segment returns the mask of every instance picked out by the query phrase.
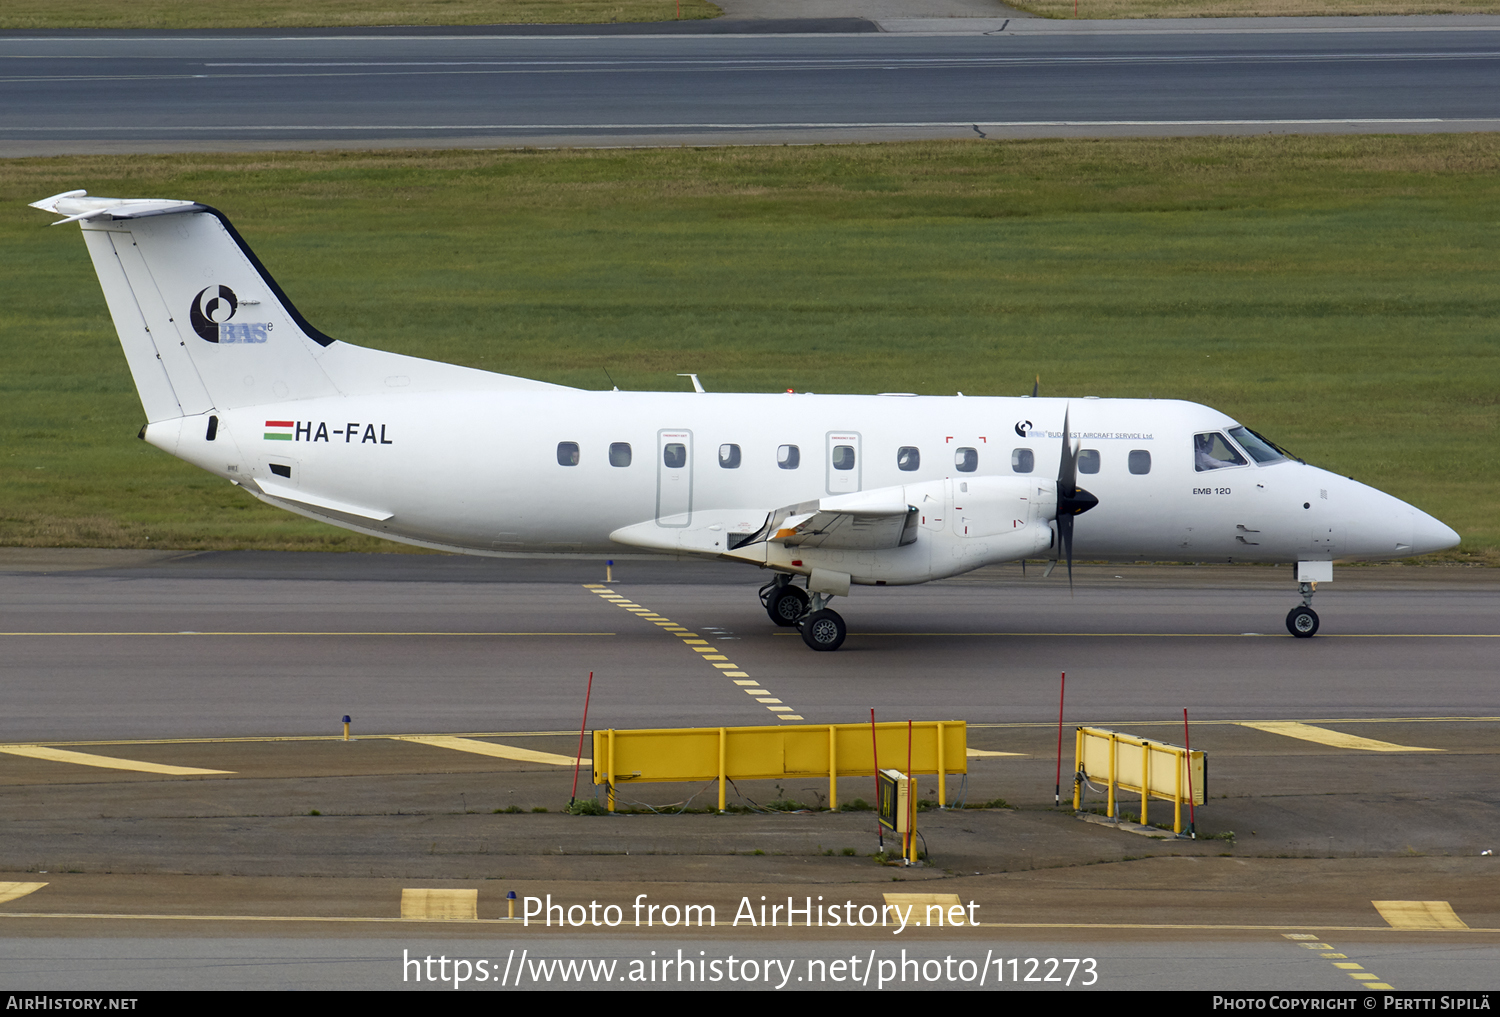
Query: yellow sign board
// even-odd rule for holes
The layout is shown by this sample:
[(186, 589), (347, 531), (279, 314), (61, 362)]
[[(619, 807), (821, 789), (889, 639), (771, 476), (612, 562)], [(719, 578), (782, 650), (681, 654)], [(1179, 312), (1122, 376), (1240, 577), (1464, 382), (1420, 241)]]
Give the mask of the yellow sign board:
[(1107, 816), (1116, 817), (1116, 789), (1141, 794), (1141, 823), (1146, 824), (1149, 797), (1155, 796), (1175, 803), (1174, 831), (1182, 832), (1181, 807), (1187, 802), (1202, 806), (1206, 801), (1206, 755), (1201, 749), (1190, 752), (1185, 748), (1105, 729), (1079, 727), (1077, 731), (1074, 808), (1079, 809), (1084, 782), (1107, 784)]
[[(882, 765), (900, 767), (914, 774), (963, 774), (967, 772), (966, 723), (961, 721), (864, 724), (621, 730), (593, 731), (593, 783), (609, 785), (611, 809), (616, 785), (634, 782), (683, 782), (720, 780), (720, 810), (725, 806), (725, 780), (777, 779), (828, 775), (830, 783), (830, 807), (837, 807), (836, 781), (838, 776), (873, 776), (877, 751)], [(945, 804), (945, 790), (940, 780), (940, 804)]]

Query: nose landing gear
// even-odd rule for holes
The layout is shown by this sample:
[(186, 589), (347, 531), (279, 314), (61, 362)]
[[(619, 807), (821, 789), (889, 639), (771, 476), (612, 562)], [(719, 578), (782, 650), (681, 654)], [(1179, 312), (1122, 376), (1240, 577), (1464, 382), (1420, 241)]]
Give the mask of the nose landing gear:
[(1311, 601), (1316, 589), (1316, 582), (1304, 581), (1299, 583), (1299, 590), (1303, 598), (1303, 603), (1290, 611), (1286, 618), (1286, 626), (1292, 635), (1299, 638), (1308, 638), (1317, 633), (1319, 626), (1319, 617), (1311, 607)]

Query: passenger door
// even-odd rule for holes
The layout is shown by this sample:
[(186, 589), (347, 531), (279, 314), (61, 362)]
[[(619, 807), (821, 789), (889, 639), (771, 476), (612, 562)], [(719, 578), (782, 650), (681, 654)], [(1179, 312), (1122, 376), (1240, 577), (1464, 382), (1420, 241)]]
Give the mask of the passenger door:
[(687, 527), (691, 521), (693, 468), (692, 432), (688, 430), (663, 430), (658, 433), (656, 464), (657, 468), (657, 523), (662, 526)]

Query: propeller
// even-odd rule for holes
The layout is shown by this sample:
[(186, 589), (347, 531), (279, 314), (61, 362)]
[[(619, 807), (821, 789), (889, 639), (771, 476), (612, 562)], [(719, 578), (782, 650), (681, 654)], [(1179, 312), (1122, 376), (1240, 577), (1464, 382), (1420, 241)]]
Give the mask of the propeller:
[[(1067, 564), (1069, 580), (1070, 595), (1073, 589), (1072, 552), (1074, 517), (1098, 505), (1098, 498), (1077, 486), (1076, 471), (1078, 452), (1070, 437), (1069, 414), (1065, 409), (1065, 415), (1062, 439), (1063, 446), (1057, 482), (1057, 505), (1056, 518), (1060, 547)], [(1048, 570), (1057, 563), (1055, 555)]]

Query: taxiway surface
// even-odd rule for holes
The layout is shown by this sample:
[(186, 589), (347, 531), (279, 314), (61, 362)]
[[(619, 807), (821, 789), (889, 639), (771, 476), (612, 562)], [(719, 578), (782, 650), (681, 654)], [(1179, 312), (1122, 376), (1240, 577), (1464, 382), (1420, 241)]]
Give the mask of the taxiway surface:
[(478, 29), (129, 33), (0, 33), (0, 154), (393, 145), (459, 146), (810, 142), (948, 137), (1128, 134), (1495, 130), (1500, 118), (1493, 81), (1500, 63), (1500, 17), (1450, 19), (1269, 19), (1181, 22), (1058, 22), (1024, 19), (762, 24), (750, 35), (745, 22), (701, 23), (648, 35), (593, 29)]
[[(528, 987), (602, 984), (598, 971), (565, 978), (553, 960), (617, 960), (616, 986), (632, 967), (678, 950), (778, 962), (795, 984), (854, 958), (898, 972), (904, 946), (926, 972), (970, 961), (943, 985), (972, 988), (983, 964), (1093, 958), (1097, 988), (1484, 989), (1492, 982), (1500, 912), (1493, 874), (1500, 782), (1492, 695), (1500, 577), (1483, 568), (1348, 568), (1317, 594), (1326, 634), (1299, 641), (1277, 630), (1292, 595), (1283, 569), (1086, 566), (1071, 599), (1062, 580), (1002, 567), (914, 590), (861, 591), (842, 606), (853, 623), (845, 650), (817, 655), (771, 625), (756, 603), (751, 569), (620, 560), (606, 586), (601, 565), (425, 556), (7, 550), (0, 552), (1, 668), (10, 703), (0, 723), (0, 979), (26, 989), (439, 987), (410, 977), (408, 955), (466, 958), (474, 989), (529, 957)], [(619, 816), (565, 816), (585, 674), (596, 671), (589, 727), (853, 722), (906, 717), (968, 720), (968, 777), (947, 779), (948, 801), (971, 807), (922, 814), (929, 865), (901, 870), (879, 864), (869, 812), (763, 811), (773, 797), (827, 805), (826, 778), (736, 784), (729, 816), (669, 813), (712, 799), (712, 788), (627, 785)], [(1052, 805), (1058, 671), (1069, 671), (1067, 724), (1095, 721), (1175, 742), (1184, 705), (1213, 764), (1195, 840), (1083, 821)], [(979, 904), (979, 926), (916, 931), (729, 925), (740, 898), (818, 898), (877, 908), (890, 892), (946, 893)], [(530, 928), (506, 920), (505, 892), (565, 902), (710, 904), (724, 921), (685, 940), (677, 928)], [(463, 732), (465, 739), (402, 739), (401, 732)], [(341, 714), (355, 716), (355, 742), (337, 737)], [(1150, 818), (1170, 825), (1171, 805), (1157, 803)], [(841, 803), (866, 790), (841, 781)]]
[(1471, 716), (1494, 714), (1494, 672), (1500, 648), (1500, 585), (1483, 569), (1348, 568), (1316, 595), (1322, 632), (1309, 641), (1288, 636), (1283, 615), (1299, 601), (1287, 569), (1081, 566), (1073, 597), (1062, 575), (1004, 566), (921, 587), (859, 590), (838, 604), (852, 631), (843, 650), (810, 652), (793, 631), (771, 626), (755, 595), (763, 576), (744, 566), (621, 560), (605, 588), (603, 563), (556, 564), (419, 555), (325, 555), (219, 552), (131, 567), (0, 574), (2, 669), (9, 687), (26, 689), (6, 710), (4, 740), (329, 733), (346, 713), (363, 732), (563, 730), (578, 724), (586, 675), (596, 672), (590, 723), (600, 728), (772, 723), (780, 713), (810, 723), (859, 722), (872, 707), (887, 718), (949, 714), (974, 722), (1055, 721), (1059, 672), (1066, 672), (1075, 719), (1164, 720), (1188, 708), (1196, 719)]

